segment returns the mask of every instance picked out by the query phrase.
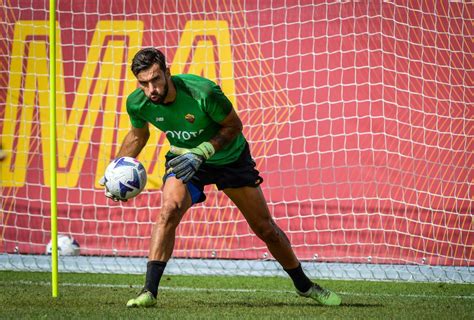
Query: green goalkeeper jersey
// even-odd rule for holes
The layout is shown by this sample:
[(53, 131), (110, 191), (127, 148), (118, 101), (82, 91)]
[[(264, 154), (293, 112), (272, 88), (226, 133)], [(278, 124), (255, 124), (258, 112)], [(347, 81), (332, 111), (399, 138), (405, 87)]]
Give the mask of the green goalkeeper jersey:
[[(155, 104), (148, 99), (140, 88), (131, 93), (127, 100), (127, 110), (133, 127), (143, 128), (148, 122), (164, 132), (171, 145), (184, 148), (193, 148), (215, 136), (221, 127), (219, 123), (225, 119), (233, 107), (230, 101), (223, 93), (218, 85), (207, 79), (191, 74), (172, 75), (172, 80), (176, 88), (176, 100), (169, 104)], [(214, 165), (222, 165), (234, 162), (238, 159), (247, 142), (241, 132), (235, 139), (208, 159), (206, 163)]]

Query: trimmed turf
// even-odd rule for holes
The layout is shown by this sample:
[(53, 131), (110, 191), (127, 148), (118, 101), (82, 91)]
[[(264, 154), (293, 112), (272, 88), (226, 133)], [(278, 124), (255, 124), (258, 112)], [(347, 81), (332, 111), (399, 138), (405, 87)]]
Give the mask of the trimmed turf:
[(474, 319), (474, 284), (413, 283), (354, 281), (317, 281), (322, 285), (341, 294), (344, 303), (338, 307), (322, 307), (308, 299), (299, 297), (295, 294), (290, 280), (278, 277), (163, 276), (157, 307), (148, 309), (127, 309), (125, 305), (129, 298), (134, 297), (144, 282), (144, 276), (128, 275), (81, 274), (60, 274), (59, 298), (51, 298), (50, 273), (0, 271), (0, 319), (62, 319), (66, 318), (85, 319), (272, 319), (423, 319)]

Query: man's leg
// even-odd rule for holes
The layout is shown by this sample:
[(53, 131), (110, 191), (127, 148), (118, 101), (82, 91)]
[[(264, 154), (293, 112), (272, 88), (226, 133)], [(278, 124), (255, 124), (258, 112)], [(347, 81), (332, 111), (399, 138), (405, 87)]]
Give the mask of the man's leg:
[(228, 188), (223, 190), (226, 195), (232, 200), (242, 213), (252, 229), (260, 239), (264, 241), (275, 259), (279, 262), (292, 279), (298, 293), (303, 296), (310, 297), (322, 304), (329, 305), (340, 305), (340, 299), (337, 295), (315, 284), (305, 275), (286, 235), (276, 224), (272, 218), (262, 191), (260, 187), (242, 187), (240, 188)]
[(275, 258), (282, 266), (285, 269), (293, 269), (299, 266), (299, 262), (292, 249), (289, 241), (284, 233), (275, 223), (271, 216), (263, 194), (260, 187), (243, 187), (239, 188), (230, 188), (222, 190), (234, 203), (239, 209), (257, 236), (266, 243), (269, 250)]
[(152, 231), (147, 267), (146, 279), (144, 288), (137, 298), (132, 299), (128, 301), (127, 307), (147, 307), (155, 305), (158, 288), (161, 277), (168, 261), (172, 254), (175, 242), (175, 232), (185, 212), (191, 207), (192, 203), (191, 197), (185, 184), (174, 177), (169, 177), (164, 184), (162, 196), (163, 202), (159, 215)]
[(157, 260), (167, 262), (170, 258), (173, 251), (175, 240), (175, 231), (181, 220), (185, 212), (191, 207), (192, 203), (191, 197), (185, 184), (180, 180), (172, 176), (167, 179), (164, 185), (162, 194), (163, 202), (159, 215), (153, 228), (149, 251), (149, 261)]

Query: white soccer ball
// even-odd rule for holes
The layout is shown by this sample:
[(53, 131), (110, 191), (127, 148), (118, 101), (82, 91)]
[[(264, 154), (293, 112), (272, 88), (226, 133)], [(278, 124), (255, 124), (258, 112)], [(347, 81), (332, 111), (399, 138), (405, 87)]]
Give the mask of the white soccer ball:
[(120, 157), (111, 162), (106, 169), (104, 177), (105, 179), (105, 185), (108, 191), (109, 192), (120, 200), (127, 200), (136, 196), (144, 189), (147, 181), (147, 175), (144, 166), (137, 160), (131, 157)]
[[(80, 247), (78, 242), (72, 237), (67, 235), (63, 235), (59, 234), (57, 242), (58, 242), (58, 255), (67, 256), (76, 256), (80, 254)], [(46, 254), (52, 254), (52, 244), (51, 240), (50, 240), (46, 247)]]

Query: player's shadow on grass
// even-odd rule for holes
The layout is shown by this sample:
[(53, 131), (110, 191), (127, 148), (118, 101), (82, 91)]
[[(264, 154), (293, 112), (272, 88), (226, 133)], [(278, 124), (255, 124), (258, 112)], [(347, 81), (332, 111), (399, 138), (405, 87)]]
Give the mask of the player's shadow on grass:
[(344, 307), (359, 308), (369, 308), (382, 307), (385, 305), (377, 303), (372, 304), (356, 303), (341, 303), (340, 307)]
[[(267, 301), (262, 301), (258, 302), (254, 301), (224, 301), (220, 302), (216, 301), (201, 302), (209, 307), (223, 307), (227, 306), (245, 307), (249, 307), (253, 308), (258, 307), (293, 307), (297, 308), (306, 307), (319, 307), (326, 308), (328, 307), (317, 303), (309, 303), (305, 301), (297, 302), (289, 302)], [(343, 303), (338, 307), (363, 308), (377, 308), (383, 306), (383, 304), (373, 303), (375, 304), (353, 303)]]

